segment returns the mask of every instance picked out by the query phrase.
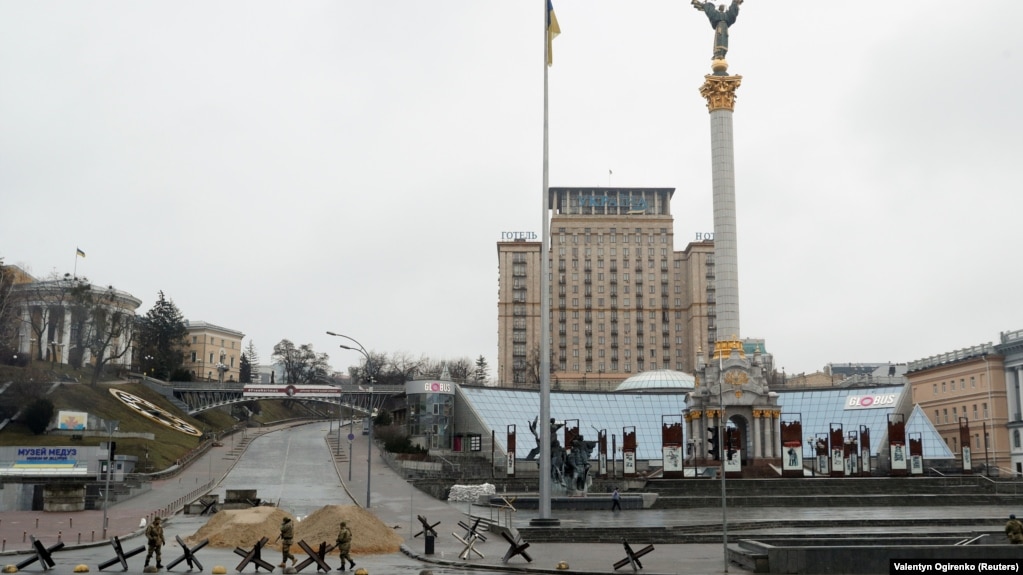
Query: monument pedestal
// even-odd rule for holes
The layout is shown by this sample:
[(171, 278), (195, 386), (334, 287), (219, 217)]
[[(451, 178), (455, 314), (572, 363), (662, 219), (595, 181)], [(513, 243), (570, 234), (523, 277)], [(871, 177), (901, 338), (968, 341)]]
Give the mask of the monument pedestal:
[(741, 341), (734, 339), (716, 342), (714, 353), (709, 362), (704, 363), (700, 353), (697, 386), (690, 395), (690, 406), (686, 413), (687, 436), (695, 439), (696, 457), (711, 463), (709, 442), (712, 435), (716, 435), (720, 452), (724, 456), (730, 449), (741, 462), (739, 466), (726, 466), (727, 477), (756, 477), (765, 476), (766, 471), (772, 463), (781, 468), (780, 410), (776, 394), (769, 393), (759, 351), (747, 358)]

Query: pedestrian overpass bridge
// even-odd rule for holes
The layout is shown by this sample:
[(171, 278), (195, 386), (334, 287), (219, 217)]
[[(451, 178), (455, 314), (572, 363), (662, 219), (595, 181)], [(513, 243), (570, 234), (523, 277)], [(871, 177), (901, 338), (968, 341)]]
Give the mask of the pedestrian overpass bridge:
[(391, 397), (405, 393), (404, 386), (384, 385), (370, 386), (310, 384), (245, 384), (233, 382), (168, 382), (142, 377), (142, 383), (166, 397), (183, 411), (193, 416), (207, 410), (251, 401), (266, 400), (285, 400), (312, 401), (336, 405), (367, 415), (379, 408)]

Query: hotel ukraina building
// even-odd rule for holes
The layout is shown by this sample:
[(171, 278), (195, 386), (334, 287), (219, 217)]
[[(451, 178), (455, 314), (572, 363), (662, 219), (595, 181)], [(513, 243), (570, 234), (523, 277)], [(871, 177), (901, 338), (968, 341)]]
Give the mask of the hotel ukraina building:
[(711, 350), (716, 334), (713, 240), (690, 242), (683, 251), (675, 251), (670, 203), (675, 188), (550, 188), (551, 210), (550, 279), (541, 278), (541, 245), (539, 234), (505, 232), (498, 243), (499, 279), (498, 324), (498, 380), (502, 386), (527, 388), (539, 385), (541, 288), (551, 289), (551, 384), (553, 389), (606, 389), (639, 372), (661, 368), (694, 373), (698, 350)]

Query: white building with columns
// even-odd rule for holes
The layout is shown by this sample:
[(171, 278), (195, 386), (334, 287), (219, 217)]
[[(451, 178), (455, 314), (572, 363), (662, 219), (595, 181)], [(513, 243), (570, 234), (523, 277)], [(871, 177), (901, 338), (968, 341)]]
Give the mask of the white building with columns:
[[(111, 358), (106, 365), (131, 367), (133, 359), (133, 318), (142, 301), (129, 293), (109, 287), (98, 286), (68, 275), (63, 278), (39, 281), (23, 270), (12, 288), (10, 300), (16, 308), (13, 314), (16, 325), (15, 346), (19, 354), (25, 354), (34, 361), (46, 361), (80, 367), (94, 362), (93, 351), (99, 345), (103, 346), (103, 357)], [(97, 321), (110, 322), (115, 314), (122, 316), (128, 313), (127, 329), (112, 336), (98, 329)]]
[(1011, 467), (1014, 476), (1023, 476), (1023, 329), (1015, 331), (1001, 333), (999, 341), (994, 347), (1003, 358), (1005, 374), (1006, 395), (1008, 408), (1007, 413), (1008, 420), (1006, 424), (1010, 449)]

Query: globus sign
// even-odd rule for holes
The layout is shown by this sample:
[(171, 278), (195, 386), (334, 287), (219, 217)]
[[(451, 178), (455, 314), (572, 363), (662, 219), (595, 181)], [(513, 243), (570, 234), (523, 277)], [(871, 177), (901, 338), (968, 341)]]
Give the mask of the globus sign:
[(847, 397), (844, 409), (861, 409), (886, 408), (894, 406), (898, 400), (899, 394), (895, 393), (889, 394), (877, 394), (849, 396)]
[(411, 381), (406, 383), (406, 393), (411, 394), (439, 394), (454, 395), (454, 388), (451, 382), (435, 381), (426, 381), (420, 380), (418, 381)]

